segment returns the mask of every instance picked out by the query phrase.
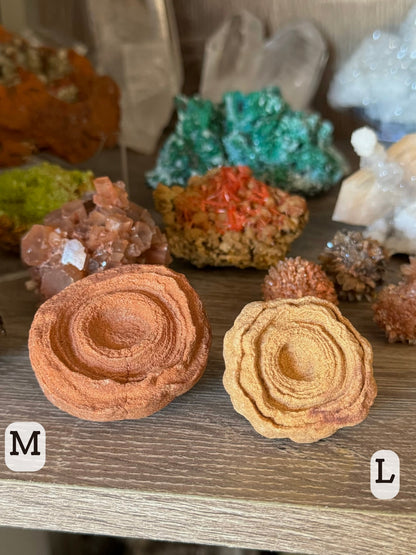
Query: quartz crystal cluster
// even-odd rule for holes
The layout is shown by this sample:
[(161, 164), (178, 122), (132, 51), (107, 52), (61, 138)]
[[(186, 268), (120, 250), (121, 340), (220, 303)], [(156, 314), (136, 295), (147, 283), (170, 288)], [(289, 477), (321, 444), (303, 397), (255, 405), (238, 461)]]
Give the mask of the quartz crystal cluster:
[(123, 182), (112, 183), (107, 177), (95, 179), (95, 194), (87, 194), (83, 199), (70, 202), (46, 216), (42, 225), (34, 225), (23, 238), (21, 244), (21, 255), (24, 262), (31, 267), (32, 282), (28, 285), (39, 290), (44, 298), (51, 297), (72, 283), (88, 275), (121, 265), (134, 263), (155, 264), (168, 264), (170, 260), (166, 239), (154, 222), (148, 211), (128, 200)]
[(313, 23), (305, 20), (295, 21), (280, 28), (264, 43), (263, 36), (263, 23), (250, 12), (243, 10), (226, 19), (208, 40), (205, 49), (200, 89), (201, 96), (216, 102), (220, 101), (224, 93), (238, 90), (245, 93), (252, 92), (268, 86), (278, 86), (285, 99), (289, 100), (295, 109), (306, 109), (316, 90), (328, 57), (326, 45), (319, 31)]
[(365, 299), (369, 301), (374, 298), (377, 286), (381, 283), (384, 276), (386, 264), (386, 255), (385, 251), (378, 241), (368, 238), (364, 238), (360, 231), (337, 231), (332, 240), (328, 242), (325, 248), (319, 257), (323, 270), (333, 280), (339, 299), (352, 301)]
[(113, 147), (117, 142), (119, 115), (119, 89), (110, 77), (97, 75), (88, 60), (72, 50), (33, 47), (28, 42), (0, 26), (0, 166), (11, 166), (20, 164), (36, 150), (47, 149), (54, 154), (74, 163), (87, 159), (104, 146)]
[(170, 135), (161, 150), (154, 170), (147, 174), (148, 183), (154, 188), (160, 183), (185, 186), (190, 176), (203, 174), (214, 167), (228, 165), (242, 165), (250, 167), (256, 178), (285, 190), (306, 195), (314, 195), (328, 189), (340, 179), (346, 170), (346, 163), (332, 144), (332, 126), (330, 122), (321, 119), (318, 114), (295, 111), (284, 101), (278, 89), (273, 87), (245, 95), (239, 91), (225, 94), (222, 102), (214, 103), (196, 96), (188, 98), (182, 96), (177, 98), (178, 120), (175, 131)]
[(365, 235), (376, 239), (383, 244), (390, 254), (399, 253), (416, 254), (416, 134), (407, 135), (386, 150), (378, 142), (374, 131), (368, 128), (361, 128), (353, 133), (351, 141), (357, 153), (361, 158), (360, 163), (361, 169), (343, 181), (333, 215), (334, 220), (356, 225), (368, 226)]
[(402, 278), (398, 285), (389, 285), (381, 290), (373, 306), (375, 321), (385, 332), (389, 342), (401, 342), (416, 345), (416, 258), (410, 258), (410, 264), (401, 266)]
[(354, 107), (359, 109), (368, 121), (379, 128), (381, 139), (387, 141), (394, 141), (406, 133), (416, 130), (416, 4), (409, 12), (397, 33), (393, 33), (385, 30), (376, 30), (364, 40), (353, 54), (336, 73), (329, 92), (329, 100), (332, 105), (339, 108)]

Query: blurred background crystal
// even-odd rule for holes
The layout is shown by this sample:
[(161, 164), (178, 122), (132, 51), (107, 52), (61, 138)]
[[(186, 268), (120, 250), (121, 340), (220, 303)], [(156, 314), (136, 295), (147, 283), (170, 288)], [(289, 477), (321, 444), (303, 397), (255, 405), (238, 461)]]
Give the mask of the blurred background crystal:
[(252, 92), (271, 86), (279, 87), (284, 97), (294, 109), (303, 109), (307, 108), (315, 93), (328, 57), (327, 47), (321, 34), (312, 22), (300, 20), (292, 22), (281, 28), (267, 41), (263, 42), (263, 26), (260, 20), (246, 11), (242, 11), (227, 18), (206, 43), (200, 87), (201, 96), (216, 102), (220, 101), (224, 93), (231, 91)]
[(279, 86), (283, 96), (290, 104), (292, 108), (299, 110), (308, 107), (319, 84), (322, 73), (328, 58), (327, 47), (321, 34), (312, 22), (300, 20), (290, 23), (277, 31), (264, 45), (257, 75), (256, 85), (259, 89), (268, 86)]
[(87, 0), (86, 4), (90, 18), (96, 63), (99, 72), (107, 73), (115, 79), (121, 89), (121, 136), (120, 143), (124, 146), (145, 153), (153, 152), (162, 131), (169, 121), (173, 111), (175, 95), (180, 92), (183, 78), (180, 51), (172, 5), (170, 0), (137, 0), (133, 2), (126, 0)]
[(174, 106), (174, 98), (181, 90), (183, 78), (182, 62), (175, 18), (171, 0), (60, 0), (14, 0), (7, 3), (0, 1), (2, 23), (6, 26), (28, 38), (34, 43), (73, 48), (78, 52), (88, 56), (98, 73), (109, 75), (116, 81), (121, 91), (121, 126), (120, 145), (147, 154), (152, 153), (163, 130), (170, 120)]
[(340, 68), (333, 79), (328, 95), (329, 103), (336, 108), (355, 108), (364, 119), (376, 128), (380, 140), (387, 142), (394, 142), (404, 135), (416, 131), (416, 3), (396, 33), (380, 30), (376, 30), (364, 40), (353, 54)]
[(206, 41), (200, 88), (201, 96), (218, 103), (225, 92), (238, 90), (245, 93), (256, 90), (256, 76), (263, 44), (263, 26), (260, 20), (244, 10), (227, 18), (214, 34)]

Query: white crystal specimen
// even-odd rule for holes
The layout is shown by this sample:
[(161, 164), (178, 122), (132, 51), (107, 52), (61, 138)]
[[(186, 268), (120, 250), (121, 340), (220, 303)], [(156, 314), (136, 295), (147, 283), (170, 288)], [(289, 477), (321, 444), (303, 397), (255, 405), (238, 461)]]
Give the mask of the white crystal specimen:
[(200, 95), (215, 102), (220, 101), (225, 92), (238, 90), (245, 93), (256, 90), (255, 81), (263, 45), (263, 27), (260, 20), (247, 11), (243, 10), (229, 17), (209, 39), (205, 45), (205, 49), (200, 87)]
[(365, 234), (380, 241), (391, 254), (398, 252), (416, 255), (416, 134), (407, 135), (386, 151), (374, 138), (374, 132), (367, 128), (363, 128), (353, 133), (352, 140), (355, 150), (361, 157), (360, 163), (361, 169), (343, 181), (333, 214), (333, 220), (351, 224), (368, 226)]
[(70, 264), (76, 268), (81, 271), (84, 269), (86, 260), (87, 254), (84, 247), (81, 242), (76, 239), (72, 239), (67, 241), (65, 245), (62, 253), (61, 262), (63, 265)]
[(154, 151), (161, 133), (169, 121), (174, 107), (174, 96), (180, 92), (183, 79), (179, 45), (173, 12), (170, 0), (144, 0), (140, 1), (120, 0), (86, 0), (88, 14), (91, 20), (97, 66), (98, 72), (110, 74), (121, 88), (121, 145), (148, 154)]
[(328, 99), (331, 105), (336, 108), (356, 107), (363, 110), (364, 115), (371, 120), (393, 124), (398, 124), (415, 129), (416, 125), (416, 4), (409, 12), (405, 20), (397, 33), (392, 33), (381, 30), (375, 30), (370, 37), (364, 39), (358, 48), (337, 72), (332, 82), (328, 95)]
[(319, 31), (312, 22), (302, 20), (291, 23), (281, 28), (267, 41), (263, 43), (263, 26), (260, 20), (248, 12), (243, 10), (225, 20), (221, 26), (206, 42), (200, 88), (201, 96), (216, 102), (220, 101), (225, 92), (238, 90), (247, 93), (271, 86), (279, 87), (283, 96), (294, 109), (305, 109), (315, 93), (328, 57), (326, 45)]
[(265, 43), (255, 85), (258, 89), (268, 86), (279, 86), (283, 96), (294, 109), (300, 110), (306, 108), (312, 99), (320, 82), (323, 70), (327, 62), (328, 56), (326, 44), (321, 34), (311, 21), (301, 20), (289, 24), (280, 29)]
[(354, 131), (351, 136), (351, 143), (357, 155), (361, 157), (368, 157), (374, 154), (377, 146), (379, 147), (376, 133), (369, 127), (363, 127)]

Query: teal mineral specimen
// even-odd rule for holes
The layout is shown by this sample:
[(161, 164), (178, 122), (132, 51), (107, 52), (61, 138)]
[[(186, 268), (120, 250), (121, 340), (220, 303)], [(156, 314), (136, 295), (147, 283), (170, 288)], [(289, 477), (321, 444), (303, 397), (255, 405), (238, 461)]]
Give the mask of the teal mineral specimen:
[(346, 163), (339, 152), (332, 146), (332, 124), (320, 118), (318, 114), (292, 110), (275, 86), (251, 93), (231, 92), (225, 94), (222, 102), (217, 104), (196, 96), (188, 98), (181, 96), (177, 97), (178, 121), (175, 130), (168, 138), (161, 150), (155, 168), (147, 174), (148, 183), (155, 188), (160, 181), (166, 185), (185, 185), (192, 175), (201, 175), (216, 166), (229, 165), (248, 165), (258, 179), (291, 192), (311, 196), (328, 189), (342, 178), (347, 169)]

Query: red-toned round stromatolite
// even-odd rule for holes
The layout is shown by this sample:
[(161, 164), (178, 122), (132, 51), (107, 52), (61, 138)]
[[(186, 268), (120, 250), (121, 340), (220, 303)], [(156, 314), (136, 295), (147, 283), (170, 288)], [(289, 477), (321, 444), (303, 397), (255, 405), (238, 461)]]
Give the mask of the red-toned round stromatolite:
[(210, 328), (200, 298), (184, 276), (160, 265), (127, 265), (89, 276), (73, 284), (44, 303), (35, 315), (29, 334), (29, 351), (31, 363), (39, 383), (48, 399), (59, 408), (77, 417), (89, 420), (104, 421), (141, 418), (154, 413), (191, 388), (199, 379), (205, 370), (211, 338)]

